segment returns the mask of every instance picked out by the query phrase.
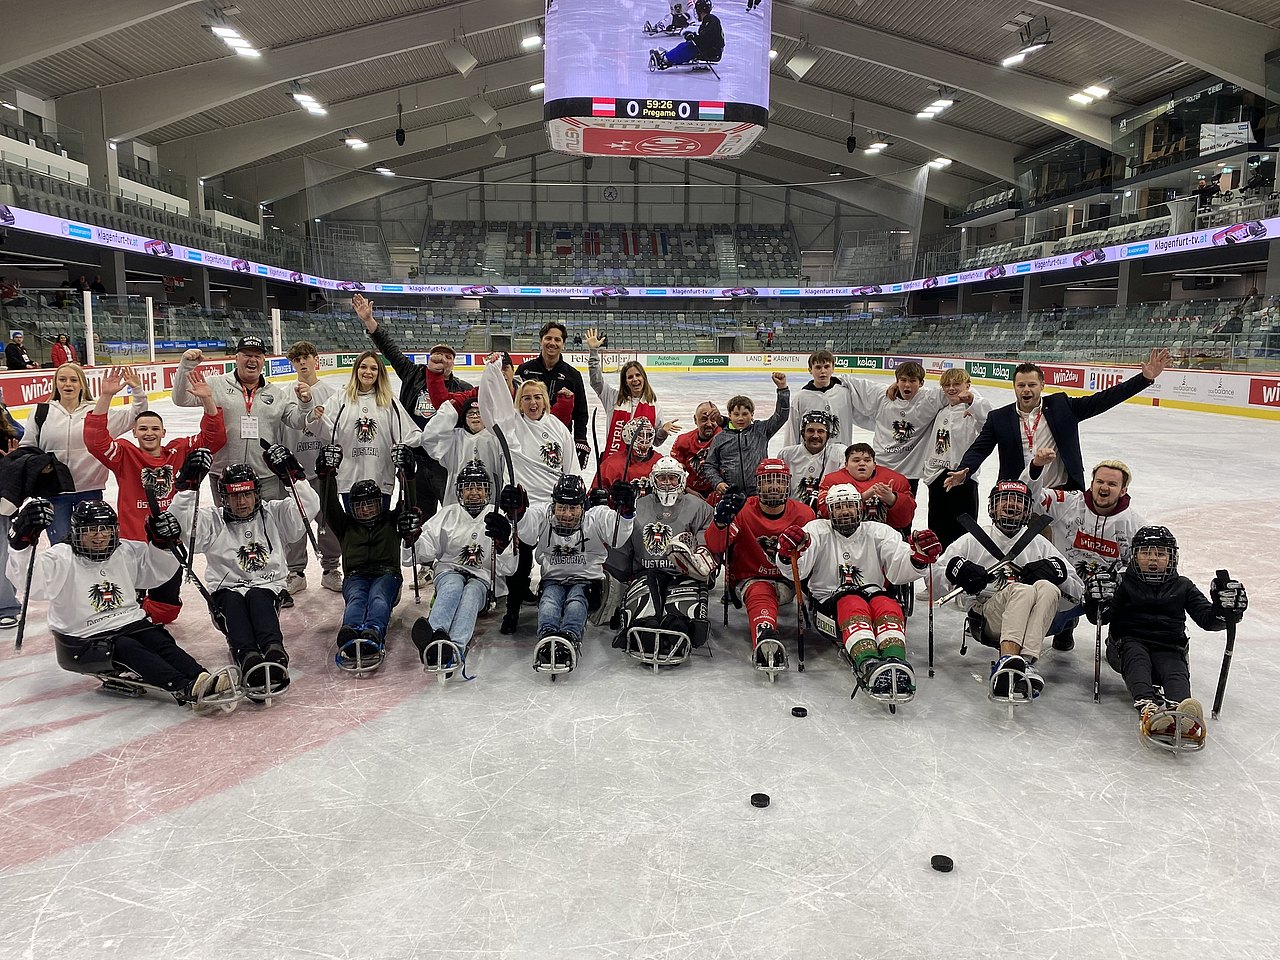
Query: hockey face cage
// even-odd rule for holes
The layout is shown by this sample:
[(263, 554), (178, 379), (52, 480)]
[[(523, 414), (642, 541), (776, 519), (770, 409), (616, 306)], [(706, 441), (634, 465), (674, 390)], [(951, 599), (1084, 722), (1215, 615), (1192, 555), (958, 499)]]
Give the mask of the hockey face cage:
[(463, 466), (455, 481), (455, 489), (457, 501), (472, 517), (478, 516), (489, 503), (492, 495), (492, 485), (488, 473), (479, 461), (472, 461)]
[(562, 537), (568, 537), (580, 530), (584, 514), (584, 505), (580, 503), (558, 503), (551, 504), (551, 527), (556, 535)]
[(621, 436), (624, 444), (634, 450), (638, 450), (643, 453), (651, 449), (656, 438), (656, 432), (653, 425), (647, 417), (637, 416), (627, 422), (623, 427)]
[(361, 480), (352, 487), (349, 496), (350, 510), (353, 518), (362, 525), (371, 526), (377, 521), (383, 510), (383, 493), (375, 480)]
[[(219, 479), (218, 485), (223, 505), (223, 515), (226, 522), (242, 522), (250, 520), (259, 512), (261, 505), (261, 483), (251, 468), (243, 464), (236, 464), (226, 468)], [(249, 493), (253, 494), (252, 506), (242, 515), (232, 508), (232, 496), (240, 497)]]
[(118, 519), (114, 510), (103, 501), (85, 501), (74, 508), (71, 521), (71, 545), (73, 554), (94, 563), (104, 562), (112, 556), (120, 542)]
[(996, 527), (1007, 536), (1012, 536), (1029, 521), (1031, 513), (1031, 500), (1029, 490), (1025, 483), (1007, 480), (998, 482), (989, 495), (988, 509), (990, 518)]
[(687, 474), (678, 461), (670, 457), (662, 457), (650, 473), (655, 495), (663, 506), (670, 507), (675, 505), (686, 484)]
[(775, 507), (785, 505), (790, 489), (791, 473), (787, 464), (780, 459), (768, 458), (760, 462), (756, 471), (758, 500), (762, 505)]
[[(1171, 579), (1177, 575), (1178, 550), (1176, 539), (1169, 529), (1162, 526), (1149, 526), (1138, 529), (1131, 542), (1132, 562), (1142, 580), (1152, 583), (1159, 583)], [(1162, 558), (1166, 560), (1163, 570), (1160, 570), (1158, 561)]]
[(842, 536), (848, 536), (854, 533), (861, 524), (863, 517), (863, 500), (857, 488), (850, 484), (837, 484), (828, 491), (826, 505), (831, 524), (836, 533)]

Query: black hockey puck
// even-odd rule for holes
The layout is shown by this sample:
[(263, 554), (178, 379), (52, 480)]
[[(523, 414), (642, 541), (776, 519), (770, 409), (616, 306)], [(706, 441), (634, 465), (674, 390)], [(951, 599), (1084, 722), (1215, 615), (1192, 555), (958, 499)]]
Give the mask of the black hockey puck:
[(943, 855), (932, 855), (930, 862), (932, 869), (939, 872), (948, 873), (952, 871), (954, 867), (954, 862), (949, 856)]
[(797, 706), (792, 708), (791, 712), (794, 717), (803, 718), (807, 716), (807, 709), (801, 706)]
[(763, 793), (755, 793), (751, 795), (750, 801), (753, 806), (759, 808), (763, 808), (768, 807), (770, 803), (770, 799), (768, 795)]

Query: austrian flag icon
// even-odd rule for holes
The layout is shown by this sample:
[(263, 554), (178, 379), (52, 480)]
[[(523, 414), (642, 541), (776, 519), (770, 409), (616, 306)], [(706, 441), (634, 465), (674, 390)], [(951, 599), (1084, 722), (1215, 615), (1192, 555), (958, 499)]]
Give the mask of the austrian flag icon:
[(616, 116), (615, 100), (612, 98), (598, 98), (593, 98), (592, 105), (592, 116), (597, 117), (612, 117)]

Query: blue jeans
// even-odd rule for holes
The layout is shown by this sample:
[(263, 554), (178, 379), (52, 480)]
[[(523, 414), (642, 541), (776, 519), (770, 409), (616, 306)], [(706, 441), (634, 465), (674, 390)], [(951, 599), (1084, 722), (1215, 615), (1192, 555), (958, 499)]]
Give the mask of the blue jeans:
[(21, 610), (21, 606), (17, 599), (15, 586), (11, 583), (6, 574), (9, 547), (8, 540), (10, 529), (10, 518), (0, 516), (0, 616), (18, 616)]
[(102, 499), (103, 490), (99, 489), (63, 494), (53, 497), (51, 501), (54, 511), (54, 522), (46, 531), (50, 545), (63, 542), (68, 536), (70, 532), (72, 508), (80, 502)]
[(459, 648), (465, 649), (473, 635), (476, 619), (487, 602), (488, 588), (485, 582), (479, 578), (467, 576), (455, 570), (449, 570), (434, 577), (435, 596), (428, 621), (433, 630), (444, 630)]
[(561, 635), (581, 641), (588, 613), (587, 585), (583, 580), (565, 582), (555, 581), (544, 581), (541, 586), (538, 610), (538, 637), (550, 634)]
[(698, 48), (696, 44), (686, 40), (676, 46), (665, 54), (667, 62), (673, 65), (683, 65), (692, 62), (698, 55)]
[(377, 577), (363, 576), (346, 576), (343, 582), (343, 594), (346, 604), (342, 624), (360, 630), (372, 628), (377, 630), (380, 637), (384, 637), (391, 613), (402, 583), (402, 577), (398, 574), (385, 574)]

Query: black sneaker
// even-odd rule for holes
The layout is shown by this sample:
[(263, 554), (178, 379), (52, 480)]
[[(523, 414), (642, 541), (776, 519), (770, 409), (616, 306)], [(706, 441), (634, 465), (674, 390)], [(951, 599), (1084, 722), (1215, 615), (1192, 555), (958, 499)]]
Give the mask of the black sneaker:
[(1052, 640), (1052, 646), (1054, 650), (1064, 652), (1070, 651), (1074, 649), (1075, 643), (1074, 633), (1071, 627), (1055, 635)]
[(288, 591), (281, 591), (279, 595), (279, 604), (281, 608), (294, 608), (294, 600)]

